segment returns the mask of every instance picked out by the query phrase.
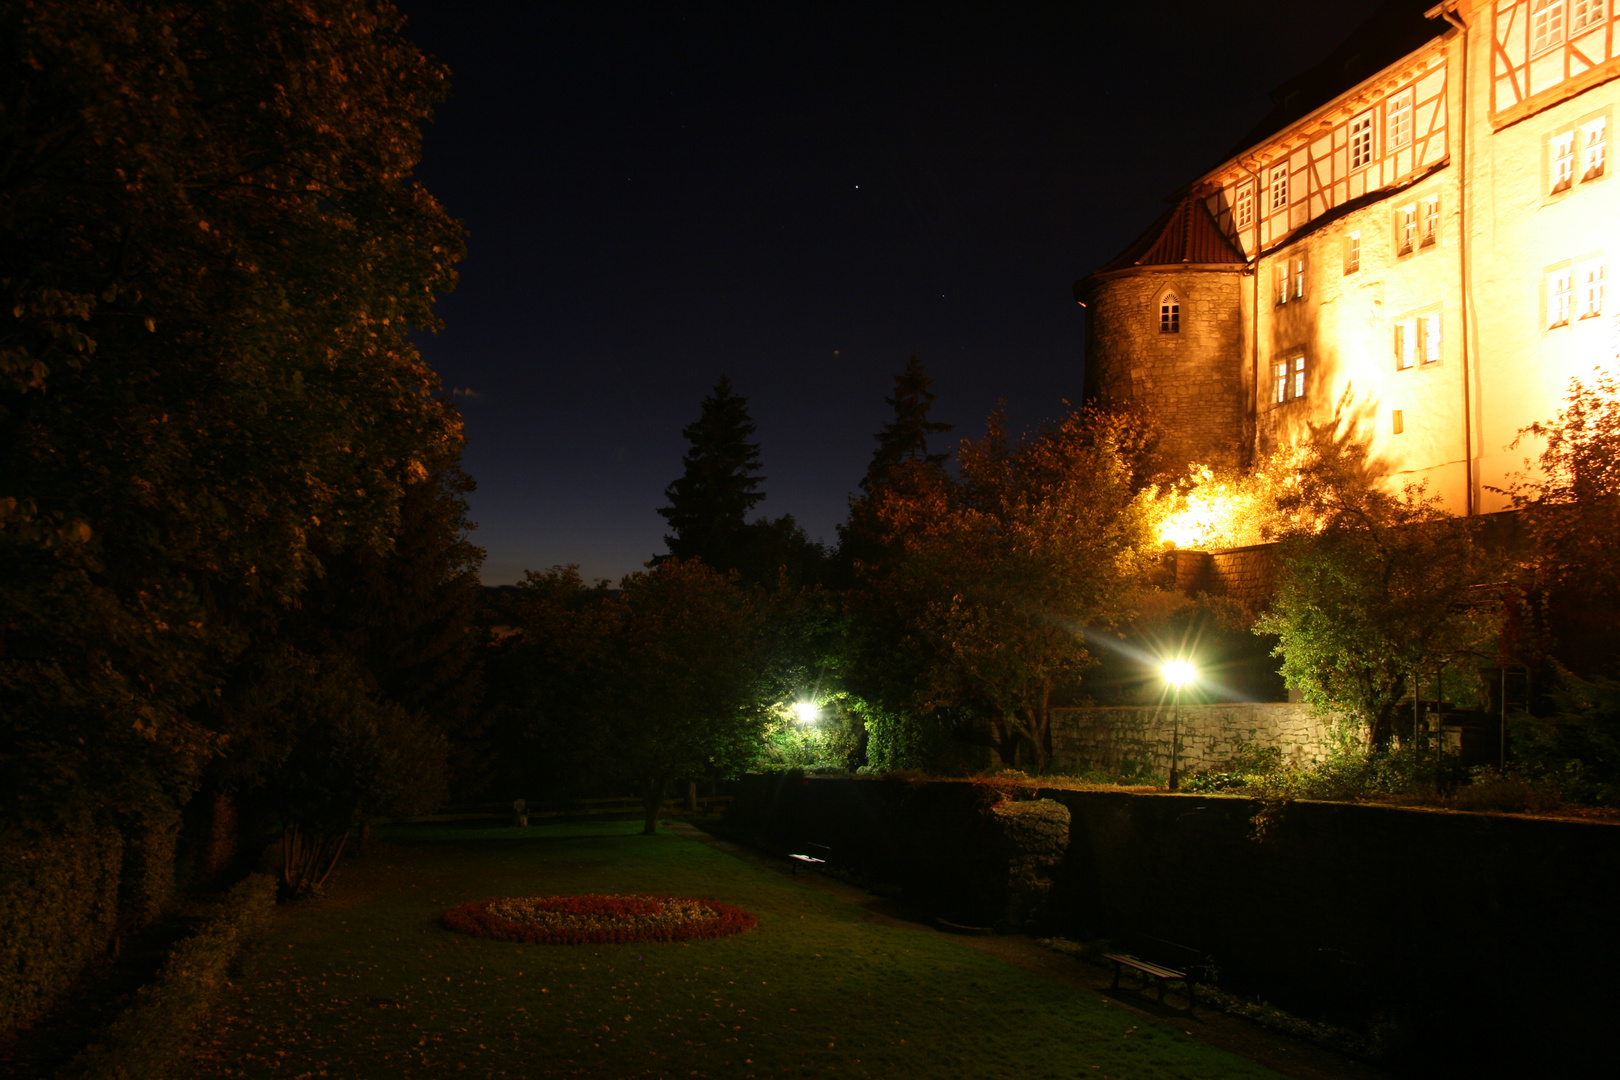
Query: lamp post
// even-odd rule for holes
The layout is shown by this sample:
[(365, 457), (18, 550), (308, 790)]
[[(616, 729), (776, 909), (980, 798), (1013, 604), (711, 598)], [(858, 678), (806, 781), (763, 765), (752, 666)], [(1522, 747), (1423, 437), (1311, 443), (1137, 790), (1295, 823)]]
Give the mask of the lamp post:
[(1183, 660), (1172, 660), (1163, 664), (1161, 670), (1163, 678), (1173, 689), (1173, 703), (1172, 757), (1169, 775), (1168, 788), (1172, 791), (1179, 789), (1179, 739), (1180, 695), (1183, 686), (1196, 680), (1197, 675), (1196, 670), (1190, 662)]
[(798, 723), (804, 725), (815, 723), (818, 718), (819, 712), (817, 705), (812, 702), (800, 701), (793, 706), (793, 712)]

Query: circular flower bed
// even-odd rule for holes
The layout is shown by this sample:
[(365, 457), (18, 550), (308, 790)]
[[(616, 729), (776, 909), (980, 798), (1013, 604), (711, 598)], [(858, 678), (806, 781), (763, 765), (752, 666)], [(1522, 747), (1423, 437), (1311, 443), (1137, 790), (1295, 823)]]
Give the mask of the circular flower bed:
[(451, 930), (502, 940), (543, 944), (583, 944), (668, 942), (725, 936), (755, 928), (758, 919), (752, 914), (713, 900), (643, 895), (586, 895), (574, 896), (530, 897), (501, 897), (463, 903), (446, 912), (442, 921)]

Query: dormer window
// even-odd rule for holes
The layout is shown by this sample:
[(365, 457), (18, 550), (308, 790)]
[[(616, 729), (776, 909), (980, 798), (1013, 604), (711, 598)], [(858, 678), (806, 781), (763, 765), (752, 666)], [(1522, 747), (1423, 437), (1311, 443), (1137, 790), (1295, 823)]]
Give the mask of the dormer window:
[(1180, 299), (1174, 292), (1165, 294), (1160, 303), (1160, 333), (1179, 333), (1180, 327)]

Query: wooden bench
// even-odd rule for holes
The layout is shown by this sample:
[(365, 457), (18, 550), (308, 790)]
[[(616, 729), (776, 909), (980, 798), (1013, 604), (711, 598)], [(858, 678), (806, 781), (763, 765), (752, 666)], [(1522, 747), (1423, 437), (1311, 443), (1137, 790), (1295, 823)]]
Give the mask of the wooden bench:
[(1138, 971), (1144, 980), (1149, 977), (1158, 981), (1158, 1002), (1163, 1003), (1166, 982), (1179, 980), (1184, 984), (1188, 1000), (1189, 1011), (1195, 1003), (1194, 984), (1186, 973), (1152, 963), (1129, 954), (1111, 954), (1104, 954), (1104, 958), (1113, 964), (1114, 976), (1110, 989), (1118, 989), (1123, 968), (1129, 967)]
[(810, 843), (806, 843), (808, 854), (789, 854), (789, 858), (794, 864), (793, 870), (796, 875), (801, 868), (814, 870), (825, 865), (830, 858), (831, 850), (829, 845)]

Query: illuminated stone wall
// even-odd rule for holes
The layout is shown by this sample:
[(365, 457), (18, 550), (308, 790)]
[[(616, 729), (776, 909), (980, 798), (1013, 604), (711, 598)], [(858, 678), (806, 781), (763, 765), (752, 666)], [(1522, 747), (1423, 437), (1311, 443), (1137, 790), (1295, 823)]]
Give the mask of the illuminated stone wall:
[[(1231, 467), (1246, 465), (1245, 390), (1243, 379), (1243, 275), (1240, 268), (1227, 267), (1217, 270), (1161, 269), (1121, 271), (1097, 283), (1090, 299), (1087, 345), (1087, 396), (1109, 405), (1132, 403), (1144, 408), (1164, 426), (1161, 449), (1167, 465), (1179, 469), (1192, 462)], [(1161, 333), (1159, 300), (1168, 288), (1181, 299), (1181, 330), (1177, 333)]]
[[(1220, 771), (1247, 747), (1279, 747), (1285, 760), (1301, 766), (1326, 755), (1328, 746), (1328, 724), (1309, 705), (1282, 703), (1241, 703), (1209, 705), (1185, 705), (1180, 708), (1178, 769), (1183, 776), (1201, 770)], [(1103, 769), (1127, 775), (1169, 776), (1173, 733), (1177, 725), (1175, 708), (1168, 703), (1162, 706), (1101, 707), (1054, 710), (1052, 729), (1052, 770), (1061, 772)]]

